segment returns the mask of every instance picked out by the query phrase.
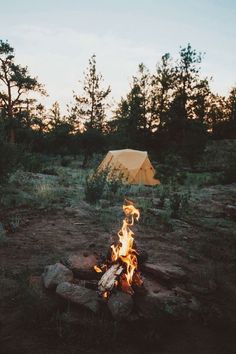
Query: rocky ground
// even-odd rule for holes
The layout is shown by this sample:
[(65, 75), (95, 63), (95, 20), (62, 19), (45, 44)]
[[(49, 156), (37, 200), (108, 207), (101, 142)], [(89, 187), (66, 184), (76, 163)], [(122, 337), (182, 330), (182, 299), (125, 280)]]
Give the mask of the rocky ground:
[[(198, 305), (194, 315), (184, 316), (180, 313), (176, 315), (173, 307), (167, 305), (160, 317), (142, 316), (136, 320), (120, 322), (108, 315), (97, 315), (85, 308), (63, 300), (53, 292), (44, 291), (39, 280), (45, 266), (56, 263), (72, 254), (83, 253), (95, 253), (105, 255), (121, 224), (117, 216), (122, 218), (121, 205), (109, 204), (102, 209), (93, 207), (82, 201), (76, 206), (55, 211), (21, 209), (21, 223), (14, 233), (9, 231), (6, 240), (0, 245), (0, 352), (4, 354), (91, 353), (144, 353), (174, 354), (178, 353), (215, 354), (234, 353), (236, 346), (235, 336), (236, 322), (236, 283), (235, 279), (236, 263), (236, 216), (235, 212), (236, 192), (236, 185), (204, 187), (195, 192), (190, 205), (192, 212), (177, 218), (172, 218), (171, 223), (164, 223), (159, 214), (158, 202), (145, 210), (146, 221), (135, 227), (137, 247), (148, 254), (148, 264), (166, 269), (176, 267), (186, 276), (183, 281), (176, 281), (170, 289), (178, 299), (194, 298)], [(150, 277), (143, 268), (144, 280), (147, 288), (152, 287)], [(6, 218), (6, 212), (0, 212), (1, 219)], [(17, 210), (7, 210), (8, 215)], [(146, 307), (141, 303), (141, 309)]]

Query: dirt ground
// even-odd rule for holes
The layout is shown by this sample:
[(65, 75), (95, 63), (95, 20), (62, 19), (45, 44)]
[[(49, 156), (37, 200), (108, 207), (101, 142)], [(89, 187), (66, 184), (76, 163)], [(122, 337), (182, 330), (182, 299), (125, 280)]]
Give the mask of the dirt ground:
[[(174, 220), (172, 229), (163, 227), (156, 222), (156, 227), (140, 224), (135, 229), (137, 243), (139, 248), (147, 252), (151, 263), (171, 264), (180, 266), (184, 269), (190, 280), (185, 286), (201, 303), (201, 312), (196, 320), (188, 322), (179, 321), (163, 325), (158, 340), (148, 339), (149, 347), (137, 347), (131, 343), (129, 347), (115, 346), (113, 341), (109, 347), (109, 338), (102, 342), (84, 344), (80, 346), (75, 340), (61, 332), (60, 324), (54, 330), (49, 317), (37, 324), (27, 321), (21, 313), (31, 314), (28, 305), (21, 306), (23, 290), (24, 277), (40, 275), (45, 265), (54, 263), (69, 253), (87, 250), (105, 254), (120, 226), (115, 219), (105, 228), (96, 210), (83, 201), (76, 207), (53, 211), (20, 210), (21, 223), (14, 233), (9, 231), (7, 243), (0, 247), (0, 264), (1, 270), (0, 287), (0, 353), (4, 354), (93, 353), (122, 353), (197, 354), (232, 354), (236, 352), (235, 323), (236, 314), (235, 249), (236, 242), (235, 221), (228, 218), (224, 211), (227, 203), (232, 203), (232, 193), (235, 193), (236, 185), (231, 187), (220, 187), (208, 188), (206, 197), (206, 191), (202, 190), (199, 199), (195, 202), (196, 218), (189, 220)], [(138, 328), (137, 335), (145, 336), (145, 328)], [(0, 212), (1, 219), (6, 218), (6, 213)], [(118, 206), (110, 206), (110, 213)], [(8, 214), (17, 212), (15, 210), (7, 210)], [(81, 336), (79, 330), (77, 336)]]

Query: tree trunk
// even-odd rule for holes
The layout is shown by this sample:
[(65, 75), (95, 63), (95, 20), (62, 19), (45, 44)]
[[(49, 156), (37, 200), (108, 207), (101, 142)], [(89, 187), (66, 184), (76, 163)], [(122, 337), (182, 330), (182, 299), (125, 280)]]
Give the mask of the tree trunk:
[(11, 92), (10, 82), (9, 81), (7, 86), (8, 90), (8, 104), (7, 108), (9, 124), (9, 129), (8, 138), (9, 142), (14, 144), (16, 140), (16, 135), (14, 126), (13, 109), (12, 99)]

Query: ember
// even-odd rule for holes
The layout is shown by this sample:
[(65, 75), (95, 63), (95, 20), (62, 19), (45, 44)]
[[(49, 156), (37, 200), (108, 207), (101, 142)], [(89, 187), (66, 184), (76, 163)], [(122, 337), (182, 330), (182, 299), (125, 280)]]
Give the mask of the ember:
[[(104, 298), (108, 298), (110, 293), (114, 287), (119, 287), (122, 291), (132, 295), (134, 293), (133, 286), (140, 286), (143, 284), (140, 273), (138, 270), (138, 263), (137, 256), (138, 254), (134, 246), (134, 234), (130, 228), (134, 225), (134, 222), (139, 220), (140, 215), (139, 210), (135, 208), (132, 202), (126, 200), (123, 209), (125, 216), (121, 230), (117, 233), (119, 238), (118, 243), (111, 246), (111, 259), (107, 261), (106, 268), (105, 266), (106, 272), (102, 276), (98, 284), (99, 291)], [(96, 272), (102, 272), (104, 265), (96, 266), (94, 268)]]

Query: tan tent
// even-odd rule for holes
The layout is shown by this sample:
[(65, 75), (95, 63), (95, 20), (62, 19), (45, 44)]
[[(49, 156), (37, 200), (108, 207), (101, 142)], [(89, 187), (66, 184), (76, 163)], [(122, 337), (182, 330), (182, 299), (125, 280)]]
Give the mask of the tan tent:
[(102, 170), (108, 168), (110, 169), (109, 178), (116, 177), (120, 176), (124, 182), (130, 184), (134, 184), (155, 185), (160, 184), (160, 181), (154, 178), (155, 170), (152, 165), (149, 159), (146, 151), (142, 151), (129, 149), (122, 150), (109, 151), (99, 166), (97, 170)]

